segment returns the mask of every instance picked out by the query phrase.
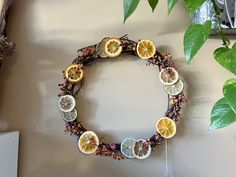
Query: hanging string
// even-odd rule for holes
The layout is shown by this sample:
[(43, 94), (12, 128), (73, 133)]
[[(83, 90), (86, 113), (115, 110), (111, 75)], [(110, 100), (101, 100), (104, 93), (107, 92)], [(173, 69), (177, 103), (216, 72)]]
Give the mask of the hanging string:
[[(166, 138), (165, 141), (165, 177), (169, 177), (169, 173), (168, 162), (168, 143)], [(167, 109), (169, 109), (170, 105), (170, 104), (168, 100)], [(168, 94), (168, 99), (169, 101), (170, 97)]]
[(165, 177), (169, 177), (169, 173), (168, 162), (168, 143), (166, 138), (165, 140), (165, 163), (166, 161), (165, 166)]

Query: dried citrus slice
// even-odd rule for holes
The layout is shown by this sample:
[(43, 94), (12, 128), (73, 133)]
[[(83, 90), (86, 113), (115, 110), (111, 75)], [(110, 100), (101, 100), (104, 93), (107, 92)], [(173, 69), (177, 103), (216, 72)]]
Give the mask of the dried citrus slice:
[(159, 78), (164, 85), (171, 85), (175, 84), (178, 80), (179, 79), (179, 75), (177, 71), (172, 67), (168, 67), (166, 68), (161, 70), (160, 75), (159, 73)]
[(104, 38), (101, 42), (97, 44), (96, 49), (97, 52), (99, 56), (103, 58), (107, 58), (108, 56), (105, 51), (105, 47), (106, 41), (110, 38), (105, 37), (107, 38)]
[(157, 132), (159, 132), (161, 136), (168, 139), (173, 137), (176, 133), (176, 126), (175, 122), (171, 119), (167, 117), (164, 117), (159, 120), (158, 121), (156, 125)]
[(65, 71), (65, 76), (68, 81), (72, 83), (75, 83), (80, 81), (83, 77), (83, 70), (81, 69), (81, 65), (77, 64), (72, 64), (68, 66)]
[(167, 94), (174, 96), (180, 94), (182, 91), (184, 87), (184, 85), (182, 81), (180, 80), (178, 80), (175, 84), (171, 85), (164, 85), (164, 88)]
[(145, 60), (154, 56), (156, 51), (156, 48), (153, 42), (149, 40), (143, 40), (139, 41), (136, 48), (138, 56), (142, 59), (146, 59)]
[(110, 57), (117, 57), (122, 51), (122, 44), (120, 40), (116, 38), (109, 38), (105, 43), (105, 53)]
[(76, 108), (75, 108), (70, 112), (62, 112), (63, 119), (67, 122), (71, 122), (75, 120), (76, 119), (78, 114)]
[(65, 96), (61, 96), (58, 102), (59, 109), (64, 112), (71, 112), (75, 107), (76, 103), (74, 97), (70, 95), (63, 95)]
[(133, 145), (133, 151), (134, 157), (136, 157), (138, 159), (145, 159), (150, 156), (151, 152), (151, 147), (148, 143), (147, 145), (147, 141), (142, 139), (140, 139), (136, 141)]
[(134, 158), (133, 149), (132, 150), (134, 143), (137, 141), (133, 138), (126, 138), (126, 140), (125, 138), (121, 144), (121, 151), (124, 156), (128, 158)]
[(81, 152), (85, 154), (92, 154), (92, 153), (96, 152), (97, 149), (99, 144), (99, 140), (97, 136), (94, 132), (90, 131), (87, 131), (83, 133), (80, 137), (78, 141), (78, 146)]

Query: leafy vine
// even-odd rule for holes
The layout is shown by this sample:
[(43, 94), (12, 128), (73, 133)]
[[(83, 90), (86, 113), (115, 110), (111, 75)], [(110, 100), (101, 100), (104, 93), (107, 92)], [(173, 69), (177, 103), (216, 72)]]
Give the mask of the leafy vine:
[[(189, 26), (184, 35), (184, 52), (187, 63), (190, 63), (191, 61), (198, 52), (209, 37), (210, 34), (213, 30), (222, 40), (222, 46), (216, 49), (213, 55), (216, 61), (235, 76), (236, 74), (236, 42), (231, 47), (230, 40), (225, 35), (223, 29), (221, 25), (221, 11), (217, 4), (215, 0), (211, 0), (214, 10), (215, 18), (217, 25), (217, 29), (212, 29), (212, 24), (211, 20), (208, 20), (203, 24), (194, 23)], [(223, 87), (223, 91), (224, 97), (219, 100), (215, 104), (212, 109), (211, 116), (211, 123), (208, 129), (215, 129), (224, 127), (236, 122), (236, 78), (234, 77), (225, 82)], [(140, 1), (141, 0), (123, 0), (124, 18), (124, 24), (136, 9)], [(197, 9), (207, 1), (205, 0), (184, 0), (184, 3), (191, 17)], [(170, 13), (176, 4), (177, 4), (178, 0), (168, 0), (168, 13)], [(148, 4), (154, 12), (159, 0), (148, 0)]]

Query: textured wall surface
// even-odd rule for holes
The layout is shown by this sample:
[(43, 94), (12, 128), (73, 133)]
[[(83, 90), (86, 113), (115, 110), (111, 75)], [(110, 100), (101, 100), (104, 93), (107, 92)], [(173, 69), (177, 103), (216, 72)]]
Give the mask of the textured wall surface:
[[(165, 152), (163, 144), (147, 159), (142, 161), (136, 160), (116, 161), (112, 159), (80, 155), (76, 145), (76, 138), (64, 135), (64, 124), (57, 107), (58, 84), (62, 79), (61, 71), (75, 58), (77, 49), (97, 42), (105, 36), (120, 36), (124, 34), (135, 40), (147, 38), (154, 41), (160, 51), (172, 53), (180, 72), (186, 84), (186, 92), (188, 96), (188, 103), (184, 110), (182, 119), (178, 124), (177, 136), (169, 141), (169, 163), (170, 177), (235, 177), (236, 150), (236, 134), (235, 125), (216, 131), (208, 131), (209, 119), (211, 108), (215, 101), (222, 97), (222, 84), (232, 75), (221, 67), (212, 57), (213, 50), (222, 43), (217, 39), (211, 39), (207, 42), (191, 64), (187, 65), (183, 58), (183, 34), (190, 21), (183, 4), (178, 4), (171, 15), (167, 15), (166, 1), (160, 1), (156, 10), (153, 14), (146, 1), (142, 2), (133, 16), (123, 25), (122, 1), (114, 0), (69, 0), (19, 0), (15, 2), (9, 17), (8, 33), (10, 40), (15, 41), (17, 45), (17, 51), (15, 55), (7, 60), (1, 69), (0, 78), (0, 130), (19, 130), (21, 134), (20, 145), (19, 170), (19, 177), (112, 177), (151, 177), (164, 176), (165, 170)], [(93, 130), (108, 141), (114, 141), (119, 142), (126, 137), (144, 138), (151, 135), (155, 130), (155, 123), (166, 111), (167, 98), (158, 79), (158, 73), (155, 67), (146, 67), (143, 61), (131, 56), (121, 56), (117, 58), (100, 62), (87, 68), (85, 72), (86, 83), (78, 99), (79, 117), (89, 129)]]

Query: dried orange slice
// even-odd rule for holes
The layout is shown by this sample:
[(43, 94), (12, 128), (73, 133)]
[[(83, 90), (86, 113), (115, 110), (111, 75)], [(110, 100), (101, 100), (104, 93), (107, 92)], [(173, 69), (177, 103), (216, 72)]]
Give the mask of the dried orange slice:
[(116, 38), (108, 38), (110, 39), (106, 40), (105, 45), (105, 50), (104, 50), (106, 54), (110, 57), (117, 57), (122, 51), (122, 44), (120, 40)]
[(70, 112), (75, 108), (76, 102), (74, 97), (70, 95), (63, 95), (65, 96), (61, 96), (58, 102), (59, 109), (64, 112)]
[(147, 141), (142, 139), (140, 139), (136, 141), (133, 146), (133, 151), (134, 157), (136, 157), (138, 159), (145, 159), (149, 157), (151, 153), (151, 147), (148, 143), (147, 145)]
[(81, 65), (77, 64), (72, 64), (70, 65), (66, 68), (65, 73), (64, 72), (66, 78), (69, 82), (74, 83), (79, 82), (83, 77), (83, 70), (81, 69)]
[(172, 67), (168, 67), (166, 68), (161, 70), (160, 75), (159, 73), (159, 78), (164, 85), (171, 85), (175, 84), (178, 80), (179, 79), (179, 75), (177, 71)]
[(164, 117), (159, 120), (158, 121), (156, 125), (157, 132), (159, 132), (161, 136), (168, 139), (173, 137), (176, 133), (176, 126), (175, 122), (171, 119), (167, 117)]
[(96, 134), (92, 131), (87, 131), (83, 133), (80, 137), (78, 141), (78, 146), (80, 151), (85, 154), (91, 154), (95, 152), (96, 152), (97, 149), (99, 144), (99, 140)]
[(136, 49), (137, 53), (140, 58), (145, 60), (154, 56), (156, 51), (156, 48), (153, 42), (149, 40), (142, 40), (138, 42)]

